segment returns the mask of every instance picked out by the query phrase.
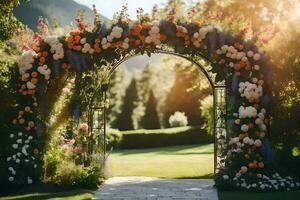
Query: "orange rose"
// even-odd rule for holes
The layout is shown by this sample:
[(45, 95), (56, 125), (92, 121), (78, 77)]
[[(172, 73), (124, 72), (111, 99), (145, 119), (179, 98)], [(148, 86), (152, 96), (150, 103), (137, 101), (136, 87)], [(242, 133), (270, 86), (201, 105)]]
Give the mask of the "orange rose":
[(73, 36), (69, 36), (67, 39), (68, 44), (69, 43), (72, 43), (74, 40)]
[(34, 122), (33, 121), (29, 121), (28, 124), (29, 127), (32, 128), (34, 127)]
[(20, 119), (19, 120), (19, 124), (24, 124), (25, 122), (26, 121), (22, 118)]
[(34, 155), (38, 155), (39, 153), (39, 151), (36, 147), (33, 151)]
[(27, 112), (28, 112), (32, 109), (28, 106), (27, 106), (23, 109)]
[(48, 56), (48, 52), (47, 51), (43, 51), (42, 54), (43, 57), (47, 57)]
[(96, 38), (95, 41), (95, 43), (100, 43), (101, 42), (99, 38)]
[(36, 85), (38, 83), (38, 79), (36, 78), (32, 78), (31, 81), (32, 84)]
[(167, 36), (163, 34), (160, 34), (160, 39), (161, 41), (165, 41), (167, 38)]
[(71, 49), (73, 48), (73, 44), (72, 43), (68, 43), (68, 48)]
[(31, 73), (31, 75), (34, 79), (35, 78), (38, 76), (38, 73), (34, 71), (34, 72)]
[(234, 67), (233, 67), (235, 71), (240, 71), (241, 67), (239, 64), (234, 64)]
[(259, 162), (258, 165), (259, 168), (264, 168), (264, 163), (263, 162)]
[(39, 60), (41, 64), (42, 62), (42, 65), (45, 61), (45, 57), (40, 57)]

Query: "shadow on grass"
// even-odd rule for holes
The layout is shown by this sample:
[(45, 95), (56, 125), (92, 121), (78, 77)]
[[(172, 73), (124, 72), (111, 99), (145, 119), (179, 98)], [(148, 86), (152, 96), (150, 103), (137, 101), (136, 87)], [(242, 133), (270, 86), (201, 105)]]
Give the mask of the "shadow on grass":
[[(147, 153), (157, 155), (191, 155), (196, 154), (194, 155), (201, 154), (213, 154), (214, 152), (213, 147), (211, 148), (208, 146), (212, 144), (200, 144), (198, 145), (188, 145), (174, 146), (158, 147), (154, 148), (138, 149), (125, 149), (113, 151), (112, 153), (119, 155), (129, 155)], [(202, 149), (197, 149), (200, 147)], [(179, 152), (181, 151), (186, 151), (184, 152)]]
[(176, 178), (177, 179), (211, 179), (215, 176), (214, 175), (213, 173), (208, 173), (210, 174), (207, 174), (200, 176), (184, 177)]
[[(84, 194), (88, 193), (92, 194), (92, 191), (88, 190), (87, 190), (80, 189), (76, 190), (61, 192), (45, 193), (34, 193), (19, 195), (14, 195), (12, 194), (8, 196), (2, 197), (0, 197), (0, 199), (4, 199), (11, 200), (9, 199), (20, 200), (47, 200), (53, 198), (68, 198), (80, 195), (84, 195)], [(85, 197), (87, 198), (79, 198), (82, 200), (87, 200), (92, 198), (89, 197)]]
[[(53, 198), (66, 198), (81, 195), (85, 195), (92, 194), (93, 191), (97, 189), (97, 187), (89, 189), (85, 189), (65, 188), (61, 187), (51, 184), (38, 183), (31, 186), (29, 186), (22, 188), (10, 188), (6, 186), (1, 186), (0, 199), (1, 200), (3, 199), (8, 200), (16, 199), (21, 200), (34, 200), (36, 199), (41, 200)], [(91, 199), (89, 198), (84, 198), (87, 199)]]

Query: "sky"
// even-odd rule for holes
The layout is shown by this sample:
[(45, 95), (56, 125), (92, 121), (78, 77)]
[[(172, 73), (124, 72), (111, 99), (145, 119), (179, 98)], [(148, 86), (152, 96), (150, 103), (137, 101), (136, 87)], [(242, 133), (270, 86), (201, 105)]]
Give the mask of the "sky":
[(167, 2), (167, 0), (73, 0), (79, 3), (87, 6), (91, 8), (93, 4), (96, 5), (98, 12), (102, 15), (111, 19), (114, 13), (121, 10), (123, 5), (128, 4), (128, 15), (129, 13), (131, 19), (134, 19), (136, 16), (136, 10), (139, 8), (143, 8), (146, 12), (150, 12), (152, 8), (155, 4), (160, 5)]

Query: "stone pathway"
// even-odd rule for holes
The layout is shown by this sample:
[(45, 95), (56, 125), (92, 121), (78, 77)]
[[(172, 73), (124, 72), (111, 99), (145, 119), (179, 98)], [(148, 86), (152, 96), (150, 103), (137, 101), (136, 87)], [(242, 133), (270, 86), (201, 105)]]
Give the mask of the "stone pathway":
[(165, 179), (150, 177), (114, 177), (105, 181), (105, 182), (95, 193), (93, 200), (174, 200), (184, 199), (187, 200), (218, 200), (217, 192), (216, 188), (213, 187), (214, 183), (212, 179)]

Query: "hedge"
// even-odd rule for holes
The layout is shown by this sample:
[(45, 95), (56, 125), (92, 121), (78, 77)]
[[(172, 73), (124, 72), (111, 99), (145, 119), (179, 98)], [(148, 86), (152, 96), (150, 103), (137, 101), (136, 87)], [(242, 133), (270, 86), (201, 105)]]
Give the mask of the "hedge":
[[(186, 127), (169, 128), (165, 129), (145, 130), (145, 129), (126, 131), (108, 131), (108, 147), (114, 146), (114, 148), (128, 149), (139, 148), (147, 148), (158, 147), (179, 145), (196, 144), (200, 144), (209, 143), (213, 142), (213, 136), (207, 134), (207, 132), (199, 127), (186, 126)], [(112, 139), (117, 137), (118, 142)]]

